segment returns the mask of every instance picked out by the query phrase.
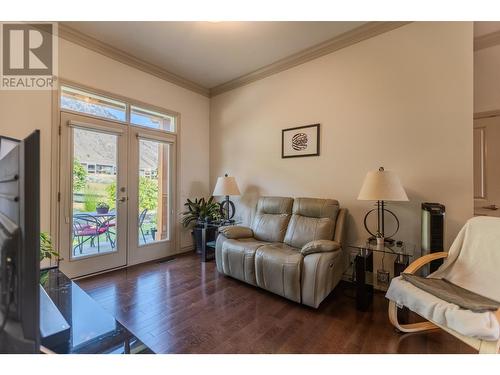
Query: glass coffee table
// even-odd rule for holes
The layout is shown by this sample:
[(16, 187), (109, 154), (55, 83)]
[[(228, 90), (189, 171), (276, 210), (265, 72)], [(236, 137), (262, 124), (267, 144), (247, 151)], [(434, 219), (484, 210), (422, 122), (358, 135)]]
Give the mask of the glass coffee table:
[[(421, 256), (421, 252), (420, 248), (410, 243), (399, 241), (395, 241), (391, 243), (378, 244), (374, 241), (360, 240), (348, 245), (354, 260), (354, 276), (356, 291), (356, 306), (358, 310), (366, 311), (372, 302), (374, 285), (379, 289), (386, 290), (390, 282), (390, 270), (385, 266), (392, 264), (392, 271), (393, 277), (398, 277), (411, 262)], [(373, 265), (375, 256), (380, 260), (383, 269), (374, 271)]]
[[(58, 269), (41, 270), (41, 285), (48, 299), (43, 298), (40, 309), (41, 333), (41, 345), (51, 352), (62, 354), (150, 354), (154, 352), (102, 307), (73, 281)], [(57, 317), (62, 316), (65, 330), (60, 328), (61, 319)]]

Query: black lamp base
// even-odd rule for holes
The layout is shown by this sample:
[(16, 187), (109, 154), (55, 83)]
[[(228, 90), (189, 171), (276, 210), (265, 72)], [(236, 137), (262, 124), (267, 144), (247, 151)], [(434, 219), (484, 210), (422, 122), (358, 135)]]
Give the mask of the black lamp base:
[(234, 202), (230, 201), (229, 196), (226, 196), (225, 200), (220, 204), (220, 210), (223, 217), (226, 221), (229, 221), (234, 217), (235, 213), (235, 207)]
[[(374, 237), (375, 241), (377, 237), (382, 237), (386, 243), (392, 241), (392, 237), (398, 232), (400, 224), (398, 219), (396, 215), (391, 211), (385, 208), (385, 201), (377, 201), (377, 208), (371, 210), (366, 213), (364, 220), (364, 225), (367, 232), (372, 236), (368, 239), (370, 240)], [(396, 222), (397, 226), (395, 231), (390, 235), (385, 235), (385, 214), (386, 212), (393, 216)], [(369, 214), (377, 210), (377, 229), (376, 233), (372, 233), (368, 227), (367, 221)]]

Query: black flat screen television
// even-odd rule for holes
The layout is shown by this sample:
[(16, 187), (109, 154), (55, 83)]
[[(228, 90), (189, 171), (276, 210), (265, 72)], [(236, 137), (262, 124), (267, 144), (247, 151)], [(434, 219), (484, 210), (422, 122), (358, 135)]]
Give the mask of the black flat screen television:
[(39, 301), (40, 207), (40, 135), (38, 129), (22, 141), (0, 136), (0, 353), (39, 353), (40, 348), (39, 317)]

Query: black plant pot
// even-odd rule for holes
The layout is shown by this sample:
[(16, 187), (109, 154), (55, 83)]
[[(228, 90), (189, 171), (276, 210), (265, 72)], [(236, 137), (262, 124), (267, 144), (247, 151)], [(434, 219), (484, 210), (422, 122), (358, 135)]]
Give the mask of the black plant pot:
[[(201, 254), (202, 244), (202, 230), (204, 226), (203, 224), (197, 224), (193, 229), (192, 233), (193, 237), (193, 241), (194, 241), (197, 254)], [(213, 226), (211, 226), (206, 228), (206, 242), (214, 241), (216, 238), (218, 228)]]
[(109, 212), (109, 208), (96, 208), (96, 212), (99, 214), (107, 214)]

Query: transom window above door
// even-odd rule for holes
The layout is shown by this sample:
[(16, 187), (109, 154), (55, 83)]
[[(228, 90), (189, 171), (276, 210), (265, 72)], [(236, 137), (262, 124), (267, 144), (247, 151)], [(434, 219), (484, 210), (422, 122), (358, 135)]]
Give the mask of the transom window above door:
[(127, 118), (127, 104), (123, 102), (118, 101), (70, 87), (62, 86), (61, 90), (60, 105), (62, 110), (67, 109), (73, 111), (92, 115), (98, 117), (125, 122)]
[(134, 126), (144, 127), (152, 129), (174, 133), (177, 131), (177, 115), (173, 113), (167, 113), (147, 105), (140, 105), (129, 101), (111, 97), (87, 90), (67, 85), (62, 85), (60, 91), (60, 106), (61, 110), (79, 113), (124, 123)]
[(175, 117), (173, 116), (167, 115), (135, 106), (132, 106), (130, 113), (130, 121), (132, 125), (144, 126), (145, 127), (162, 130), (173, 132), (175, 132)]

